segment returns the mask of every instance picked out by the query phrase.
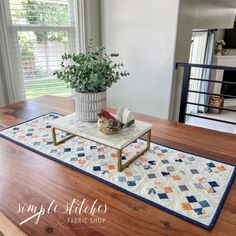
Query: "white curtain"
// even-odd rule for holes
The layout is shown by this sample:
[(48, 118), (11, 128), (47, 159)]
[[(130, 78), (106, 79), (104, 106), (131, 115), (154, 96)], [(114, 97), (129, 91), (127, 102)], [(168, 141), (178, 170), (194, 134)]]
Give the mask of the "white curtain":
[(9, 40), (10, 38), (8, 33), (7, 24), (6, 5), (7, 1), (0, 1), (0, 49), (1, 47), (0, 54), (0, 60), (1, 62), (0, 67), (1, 87), (3, 92), (2, 93), (1, 97), (3, 98), (5, 104), (6, 103), (12, 103), (16, 102), (20, 100), (17, 90), (19, 83), (17, 84), (14, 78), (15, 78), (15, 71), (13, 65), (12, 67), (11, 59), (10, 54), (11, 56)]

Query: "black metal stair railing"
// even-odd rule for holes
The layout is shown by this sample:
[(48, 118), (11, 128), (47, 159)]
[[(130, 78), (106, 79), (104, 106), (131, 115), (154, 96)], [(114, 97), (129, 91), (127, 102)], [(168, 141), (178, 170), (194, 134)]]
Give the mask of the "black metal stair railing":
[(189, 93), (194, 93), (207, 95), (212, 96), (217, 96), (229, 98), (236, 98), (236, 94), (234, 95), (225, 94), (219, 93), (208, 92), (197, 90), (190, 90), (189, 85), (191, 80), (207, 82), (208, 83), (215, 83), (232, 85), (236, 85), (236, 76), (235, 78), (235, 82), (227, 81), (220, 81), (211, 79), (191, 78), (191, 68), (209, 69), (213, 70), (234, 71), (236, 72), (236, 67), (221, 66), (211, 65), (193, 64), (189, 63), (176, 63), (176, 69), (180, 67), (183, 67), (184, 71), (183, 72), (183, 80), (181, 98), (179, 116), (179, 122), (184, 123), (185, 123), (186, 117), (186, 116), (190, 116), (220, 122), (236, 125), (236, 119), (235, 122), (231, 121), (213, 118), (199, 115), (199, 113), (195, 114), (189, 113), (187, 111), (187, 105), (202, 106), (202, 107), (218, 109), (227, 111), (236, 112), (236, 110), (230, 108), (213, 106), (194, 102), (188, 101), (188, 97)]

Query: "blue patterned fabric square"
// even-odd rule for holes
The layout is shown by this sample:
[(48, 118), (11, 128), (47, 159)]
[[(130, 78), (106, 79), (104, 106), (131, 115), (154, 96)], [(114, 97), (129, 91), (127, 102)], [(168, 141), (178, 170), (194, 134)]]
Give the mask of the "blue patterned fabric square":
[(92, 149), (96, 149), (98, 147), (94, 146), (90, 146), (91, 151)]
[(175, 171), (174, 167), (173, 166), (169, 166), (165, 168), (167, 169), (167, 171), (171, 172)]
[(194, 183), (195, 188), (198, 189), (204, 189), (204, 187), (199, 183)]
[(210, 207), (210, 204), (205, 200), (201, 201), (198, 203), (203, 207)]
[(191, 156), (186, 158), (190, 161), (194, 161), (195, 160), (194, 157)]
[(51, 128), (51, 125), (46, 125), (46, 128)]
[(144, 142), (140, 140), (138, 143), (138, 144), (143, 145), (144, 145)]
[(149, 165), (145, 165), (142, 167), (146, 170), (151, 169), (151, 166)]
[(99, 166), (94, 166), (93, 169), (93, 171), (101, 171), (101, 167)]
[(98, 155), (98, 159), (104, 159), (105, 157), (105, 155)]
[(186, 196), (186, 197), (190, 204), (191, 203), (197, 202), (196, 198), (193, 196)]
[(162, 194), (158, 194), (158, 197), (161, 199), (168, 199), (168, 197), (166, 193), (160, 193)]
[(149, 179), (157, 178), (156, 177), (156, 176), (153, 172), (152, 174), (148, 174)]
[(155, 154), (155, 151), (151, 149), (149, 149), (148, 152), (152, 154)]
[(122, 156), (122, 160), (126, 160), (126, 156)]
[(47, 144), (48, 145), (50, 145), (54, 143), (52, 141), (48, 141)]
[(148, 188), (148, 192), (149, 196), (151, 194), (156, 194), (156, 190), (154, 188), (150, 188), (149, 190)]
[(211, 181), (209, 182), (208, 182), (211, 186), (212, 187), (218, 187), (219, 186), (216, 181)]
[(201, 208), (197, 208), (193, 210), (199, 215), (202, 215), (203, 213), (203, 209)]
[(130, 186), (136, 186), (136, 185), (135, 181), (127, 181), (127, 185)]
[(161, 172), (163, 176), (170, 176), (170, 173), (168, 172)]
[(161, 162), (164, 164), (168, 164), (170, 162), (167, 160), (162, 160)]
[(156, 165), (156, 162), (154, 161), (148, 161), (148, 163), (152, 165)]
[(212, 168), (215, 167), (214, 163), (210, 162), (211, 163), (207, 163), (208, 166)]
[(34, 142), (35, 147), (36, 146), (38, 146), (42, 143), (38, 141)]
[(50, 153), (56, 153), (57, 151), (57, 149), (52, 149), (51, 148)]
[(199, 173), (197, 169), (192, 169), (190, 170), (192, 174), (198, 174)]
[(126, 182), (126, 178), (122, 176), (119, 176), (118, 179), (119, 182)]
[(71, 148), (66, 148), (65, 147), (64, 152), (71, 152)]
[(135, 181), (139, 181), (143, 178), (139, 175), (133, 177)]
[(86, 155), (83, 153), (78, 153), (77, 156), (80, 157), (84, 157)]
[(166, 149), (161, 149), (162, 154), (163, 153), (167, 153), (169, 151)]
[(160, 149), (159, 146), (154, 146), (153, 149), (157, 151), (158, 150)]
[(26, 136), (32, 136), (32, 133), (27, 133)]
[(188, 191), (189, 190), (186, 185), (180, 185), (179, 187), (181, 191)]

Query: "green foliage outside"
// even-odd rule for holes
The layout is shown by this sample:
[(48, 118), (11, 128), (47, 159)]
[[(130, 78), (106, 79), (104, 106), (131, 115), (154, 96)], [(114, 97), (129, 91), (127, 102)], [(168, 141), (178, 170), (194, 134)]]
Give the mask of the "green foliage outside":
[[(61, 4), (53, 2), (40, 2), (33, 0), (20, 0), (15, 2), (22, 5), (22, 9), (14, 9), (15, 13), (13, 15), (13, 22), (17, 24), (17, 17), (15, 16), (20, 16), (21, 18), (25, 18), (29, 24), (35, 25), (39, 25), (62, 26), (67, 24), (69, 19), (68, 10), (68, 6), (64, 4)], [(44, 43), (47, 52), (47, 41), (56, 41), (66, 43), (67, 37), (67, 32), (34, 32), (38, 43)], [(22, 62), (25, 63), (31, 62), (34, 60), (34, 56), (33, 47), (31, 41), (23, 36), (22, 33), (18, 33)]]
[(34, 61), (35, 58), (33, 49), (31, 41), (23, 36), (22, 37), (22, 32), (18, 32), (19, 43), (21, 56), (23, 64), (24, 63), (26, 63)]
[[(30, 24), (37, 25), (63, 26), (64, 24), (65, 26), (68, 21), (69, 17), (68, 12), (68, 6), (64, 4), (60, 4), (51, 2), (40, 2), (33, 0), (21, 0), (25, 11), (23, 13)], [(66, 38), (66, 32), (35, 32), (36, 37), (38, 42), (40, 43), (48, 41), (56, 41), (65, 42)]]
[(59, 96), (68, 96), (70, 95), (70, 91), (66, 89), (66, 85), (63, 82), (56, 79), (49, 79), (51, 80), (45, 79), (36, 79), (38, 80), (26, 81), (25, 80), (26, 95), (28, 99), (41, 96), (47, 94)]

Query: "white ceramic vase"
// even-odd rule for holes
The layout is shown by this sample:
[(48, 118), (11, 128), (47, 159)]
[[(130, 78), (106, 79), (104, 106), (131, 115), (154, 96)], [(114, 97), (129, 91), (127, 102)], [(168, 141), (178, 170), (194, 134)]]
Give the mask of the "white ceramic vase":
[(104, 92), (94, 93), (82, 93), (76, 92), (75, 95), (75, 103), (76, 113), (76, 117), (78, 121), (89, 122), (96, 122), (98, 119), (97, 113), (106, 108), (106, 91), (102, 91)]

